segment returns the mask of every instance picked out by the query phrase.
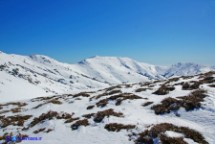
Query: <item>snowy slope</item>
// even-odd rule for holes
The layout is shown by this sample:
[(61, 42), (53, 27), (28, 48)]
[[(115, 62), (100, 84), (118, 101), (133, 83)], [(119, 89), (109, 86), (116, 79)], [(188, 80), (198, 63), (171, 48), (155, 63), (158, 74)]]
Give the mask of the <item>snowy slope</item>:
[[(0, 132), (0, 142), (5, 142), (5, 137), (10, 134), (15, 135), (21, 134), (30, 137), (41, 137), (41, 141), (35, 141), (23, 140), (21, 144), (35, 143), (46, 144), (135, 144), (147, 144), (151, 140), (150, 144), (158, 144), (166, 136), (166, 141), (171, 141), (174, 137), (174, 143), (179, 144), (199, 144), (215, 144), (215, 72), (187, 77), (182, 77), (160, 81), (154, 81), (147, 83), (123, 84), (92, 92), (84, 92), (77, 94), (74, 93), (70, 94), (58, 95), (51, 97), (44, 97), (11, 103), (0, 103), (0, 115), (2, 128)], [(152, 106), (161, 106), (164, 99), (171, 99), (164, 104), (158, 112), (164, 112), (161, 114), (156, 113)], [(129, 129), (124, 129), (114, 130), (121, 126), (132, 125)], [(154, 93), (162, 87), (165, 93), (161, 94)], [(169, 126), (174, 126), (173, 130), (167, 127), (161, 128), (164, 123)], [(189, 86), (196, 82), (195, 86), (189, 87), (184, 83), (189, 83)], [(108, 113), (109, 108), (113, 110), (115, 114)], [(139, 137), (141, 132), (145, 132), (141, 140)], [(205, 90), (205, 92), (198, 94), (199, 89)], [(169, 90), (164, 87), (174, 87), (174, 89)], [(107, 127), (114, 124), (119, 124), (112, 127)], [(190, 95), (195, 92), (194, 98)], [(194, 101), (189, 101), (191, 96)], [(146, 130), (152, 131), (148, 134)], [(182, 99), (184, 103), (179, 103)], [(159, 132), (162, 128), (164, 132)], [(157, 126), (160, 127), (153, 131)], [(101, 111), (106, 113), (100, 114)], [(177, 131), (178, 127), (182, 128)], [(109, 118), (106, 114), (110, 114)]]
[[(70, 64), (62, 63), (46, 56), (41, 55), (23, 56), (11, 54), (6, 54), (0, 51), (0, 88), (1, 102), (5, 101), (16, 100), (25, 98), (29, 98), (41, 96), (45, 96), (56, 94), (63, 94), (73, 92), (84, 91), (82, 90), (89, 91), (104, 88), (113, 85), (125, 83), (133, 83), (144, 82), (152, 80), (160, 80), (168, 78), (174, 76), (191, 75), (207, 71), (213, 70), (213, 68), (194, 64), (180, 64), (174, 65), (170, 67), (165, 67), (152, 65), (140, 62), (128, 58), (106, 57), (101, 57), (97, 56), (82, 61), (76, 64)], [(12, 87), (14, 91), (9, 91)]]

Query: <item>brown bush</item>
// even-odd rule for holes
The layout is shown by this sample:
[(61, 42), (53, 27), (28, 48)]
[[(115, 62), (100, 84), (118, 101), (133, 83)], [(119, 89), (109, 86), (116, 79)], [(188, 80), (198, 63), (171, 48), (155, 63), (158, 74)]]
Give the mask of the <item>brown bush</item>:
[(53, 111), (49, 111), (49, 112), (41, 114), (39, 117), (34, 118), (32, 122), (30, 123), (28, 128), (27, 129), (31, 127), (33, 127), (38, 124), (46, 120), (50, 120), (57, 117), (58, 116), (58, 112)]
[(148, 89), (146, 88), (139, 88), (135, 90), (135, 92), (139, 92), (146, 91)]
[(155, 105), (150, 108), (153, 110), (154, 110), (155, 114), (161, 114), (170, 113), (171, 111), (178, 110), (180, 108), (181, 104), (181, 102), (173, 98), (168, 97), (170, 98), (165, 98), (165, 99), (161, 101), (161, 104)]
[(112, 116), (119, 117), (123, 117), (123, 113), (118, 112), (114, 112), (114, 110), (113, 109), (110, 109), (106, 110), (97, 112), (94, 116), (94, 119), (93, 120), (97, 123), (103, 122), (101, 121), (106, 117)]
[(197, 82), (195, 81), (191, 83), (186, 82), (182, 84), (182, 89), (185, 90), (191, 90), (198, 89), (200, 85), (200, 82)]
[(205, 84), (210, 83), (211, 83), (215, 82), (215, 81), (214, 77), (205, 77), (204, 79), (199, 82), (203, 83), (207, 83)]
[(155, 114), (161, 114), (170, 113), (171, 111), (175, 111), (180, 109), (182, 107), (186, 109), (188, 111), (200, 108), (201, 106), (201, 102), (203, 102), (205, 97), (207, 96), (204, 90), (199, 90), (201, 89), (191, 92), (191, 94), (189, 96), (177, 97), (179, 99), (169, 98), (165, 98), (165, 99), (161, 101), (161, 104), (155, 105), (150, 108), (155, 111)]
[(208, 86), (214, 88), (215, 86), (215, 84), (210, 85)]
[(173, 86), (161, 85), (161, 86), (158, 90), (153, 93), (153, 94), (160, 95), (165, 95), (169, 93), (171, 91), (175, 90), (175, 87)]
[(85, 126), (85, 127), (89, 125), (88, 119), (84, 119), (82, 120), (76, 121), (75, 123), (71, 125), (72, 130), (76, 130), (81, 126)]
[(91, 97), (89, 96), (91, 95), (86, 92), (81, 92), (72, 96), (74, 97), (72, 98), (83, 97)]
[(63, 103), (57, 99), (54, 99), (47, 102), (48, 103), (56, 104), (59, 105)]
[[(196, 143), (207, 144), (209, 144), (208, 143), (202, 135), (198, 132), (189, 128), (185, 127), (179, 127), (172, 124), (166, 123), (162, 123), (154, 126), (150, 129), (143, 132), (139, 134), (139, 136), (135, 142), (136, 142), (136, 144), (149, 142), (153, 142), (153, 139), (157, 138), (161, 140), (162, 141), (166, 144), (165, 142), (171, 142), (174, 140), (163, 135), (166, 131), (171, 131), (183, 134), (185, 138), (189, 138), (196, 142)], [(181, 138), (182, 142), (177, 144), (182, 144), (187, 143), (182, 139)], [(176, 138), (177, 142), (180, 142), (177, 140)]]
[(91, 105), (87, 107), (87, 110), (90, 110), (94, 108), (94, 105)]
[(79, 120), (79, 118), (68, 118), (70, 119), (65, 119), (67, 120), (63, 123), (71, 123), (77, 120)]
[(166, 135), (162, 134), (161, 133), (160, 138), (161, 142), (164, 144), (189, 144), (182, 139), (184, 138), (178, 137), (180, 138), (174, 137), (167, 137)]
[(1, 124), (2, 129), (3, 128), (7, 128), (6, 127), (11, 125), (16, 126), (23, 126), (26, 120), (30, 119), (32, 116), (33, 115), (23, 115), (25, 116), (19, 115), (14, 115), (16, 116), (12, 116), (4, 117), (5, 116), (1, 117), (2, 126)]
[(107, 92), (107, 95), (111, 95), (119, 93), (123, 93), (122, 92), (121, 90), (113, 90), (109, 92)]
[(41, 132), (44, 132), (46, 128), (42, 128), (38, 130), (36, 130), (32, 133), (37, 134)]
[(102, 99), (104, 100), (100, 100), (100, 101), (96, 103), (97, 107), (105, 107), (108, 103), (108, 99)]
[(135, 125), (126, 125), (115, 123), (109, 123), (111, 124), (106, 124), (105, 127), (106, 130), (114, 132), (118, 132), (125, 129), (125, 130), (134, 129), (135, 127)]
[(105, 89), (107, 91), (105, 92), (110, 91), (111, 91), (118, 88), (122, 88), (121, 87), (120, 85), (115, 85), (117, 86), (113, 86)]
[(84, 117), (88, 119), (89, 119), (95, 115), (95, 113), (89, 113), (91, 114), (86, 114), (81, 117)]
[(141, 105), (144, 107), (148, 106), (154, 103), (150, 101), (149, 102), (145, 102), (145, 103)]
[(206, 95), (204, 90), (199, 90), (201, 89), (194, 91), (188, 96), (180, 97), (177, 98), (181, 99), (181, 106), (185, 108), (188, 111), (196, 109), (201, 107), (201, 102), (203, 102), (205, 97), (208, 95)]

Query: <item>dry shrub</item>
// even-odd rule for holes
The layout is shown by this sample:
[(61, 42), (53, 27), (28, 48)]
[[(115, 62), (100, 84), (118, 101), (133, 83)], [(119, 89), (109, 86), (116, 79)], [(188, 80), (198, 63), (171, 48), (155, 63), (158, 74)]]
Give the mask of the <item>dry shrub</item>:
[(38, 124), (44, 122), (46, 120), (50, 120), (57, 117), (58, 116), (58, 112), (53, 111), (49, 111), (49, 112), (41, 114), (39, 117), (34, 118), (32, 122), (30, 123), (28, 128), (33, 127)]
[(108, 103), (108, 101), (114, 101), (115, 99), (116, 103), (115, 103), (117, 106), (120, 105), (123, 101), (128, 100), (143, 99), (142, 97), (129, 93), (122, 93), (117, 95), (111, 96), (108, 98), (101, 100), (100, 101), (96, 103), (97, 107), (103, 107), (107, 105)]
[(142, 97), (135, 95), (131, 93), (123, 93), (115, 96), (113, 96), (107, 99), (112, 100), (118, 100), (122, 101), (129, 100), (142, 99), (144, 99)]
[(59, 105), (63, 103), (57, 99), (54, 99), (49, 101), (48, 100), (47, 104), (50, 103)]
[(47, 104), (53, 104), (60, 105), (63, 103), (57, 99), (59, 98), (55, 98), (55, 99), (50, 100), (38, 105), (34, 107), (33, 108), (33, 109), (37, 109)]
[(72, 96), (74, 97), (72, 98), (83, 97), (91, 97), (89, 96), (91, 95), (86, 92), (81, 92)]
[(161, 133), (160, 138), (161, 142), (164, 144), (189, 144), (182, 139), (184, 138), (178, 137), (167, 137), (166, 135), (162, 134)]
[(38, 130), (36, 130), (32, 133), (37, 134), (45, 131), (46, 128), (42, 128)]
[(77, 120), (79, 120), (79, 118), (71, 118), (67, 119), (64, 123), (71, 123)]
[(165, 98), (165, 99), (161, 101), (161, 104), (155, 105), (152, 107), (151, 108), (153, 111), (154, 109), (155, 114), (161, 114), (170, 113), (172, 111), (177, 110), (179, 109), (181, 105), (180, 101), (177, 100), (173, 98), (168, 97), (170, 98)]
[(186, 82), (182, 84), (182, 89), (185, 90), (191, 90), (198, 89), (200, 85), (200, 82), (192, 81), (194, 82), (190, 83)]
[(148, 89), (146, 88), (139, 88), (135, 90), (135, 92), (139, 92), (146, 91)]
[(117, 117), (123, 117), (123, 113), (119, 112), (115, 112), (113, 109), (110, 109), (106, 110), (97, 112), (94, 116), (94, 119), (93, 120), (97, 123), (103, 122), (101, 121), (106, 117), (114, 116)]
[(19, 115), (14, 115), (16, 116), (1, 117), (1, 121), (2, 125), (1, 126), (2, 128), (6, 128), (6, 127), (11, 125), (16, 126), (23, 126), (26, 120), (30, 119), (32, 116), (33, 115), (23, 115), (25, 116)]
[(79, 118), (74, 118), (72, 117), (73, 115), (67, 113), (59, 114), (58, 112), (54, 111), (49, 111), (46, 113), (44, 113), (39, 116), (40, 117), (35, 117), (31, 123), (29, 124), (28, 128), (24, 128), (24, 130), (29, 130), (27, 129), (31, 128), (40, 123), (42, 123), (46, 120), (50, 120), (55, 118), (58, 119), (64, 119), (65, 121), (65, 123), (69, 123), (74, 121), (78, 119)]
[(81, 126), (85, 126), (85, 127), (89, 125), (88, 119), (84, 119), (82, 120), (76, 121), (75, 123), (71, 125), (72, 130), (76, 130)]
[(161, 86), (158, 90), (153, 93), (153, 94), (160, 95), (165, 95), (169, 93), (171, 91), (175, 90), (175, 87), (173, 86), (169, 86), (164, 84), (162, 85)]
[(10, 112), (10, 110), (2, 110), (4, 111), (0, 111), (0, 114), (2, 114)]
[(155, 111), (155, 114), (161, 114), (170, 113), (171, 111), (175, 111), (180, 109), (182, 107), (186, 109), (188, 111), (200, 108), (201, 106), (201, 102), (203, 102), (205, 97), (207, 96), (204, 90), (199, 90), (193, 91), (189, 96), (177, 97), (179, 99), (171, 98), (166, 98), (160, 102), (162, 104), (154, 105), (151, 109)]
[(149, 102), (145, 102), (145, 103), (141, 105), (144, 107), (148, 106), (154, 103), (150, 101)]
[(105, 127), (106, 130), (114, 132), (118, 132), (122, 130), (127, 130), (136, 128), (135, 127), (135, 125), (125, 125), (117, 123), (109, 123), (111, 124), (106, 124)]
[(108, 99), (102, 99), (104, 100), (100, 100), (100, 101), (96, 103), (97, 107), (105, 107), (108, 103)]
[(95, 115), (95, 113), (89, 113), (91, 114), (86, 114), (81, 117), (84, 117), (88, 119), (89, 119)]
[(123, 93), (122, 92), (121, 90), (113, 90), (109, 92), (107, 92), (107, 95), (111, 95), (119, 93)]
[(203, 90), (198, 89), (200, 90), (193, 91), (189, 96), (179, 97), (177, 98), (181, 99), (181, 103), (182, 107), (183, 107), (188, 111), (196, 109), (201, 107), (201, 102), (203, 102), (205, 97), (208, 95), (204, 94), (207, 92)]
[(91, 105), (87, 107), (87, 110), (90, 110), (94, 108), (94, 105)]
[(47, 129), (46, 131), (46, 128), (42, 128), (38, 130), (36, 130), (32, 133), (37, 134), (43, 132), (48, 133), (54, 130), (52, 129)]
[(204, 83), (206, 83), (206, 84), (215, 82), (215, 81), (214, 77), (210, 76), (212, 77), (205, 77), (203, 80), (199, 81), (203, 84)]
[(209, 87), (215, 88), (215, 84), (211, 84), (213, 85), (209, 85)]
[(14, 106), (23, 107), (27, 105), (26, 103), (16, 102), (9, 102), (11, 103), (1, 104), (0, 105), (1, 107), (6, 106), (13, 105)]
[(104, 89), (107, 91), (105, 92), (111, 91), (118, 88), (121, 88), (121, 86), (119, 85), (115, 86), (114, 86)]
[[(161, 140), (162, 143), (168, 144), (168, 143), (169, 142), (173, 142), (174, 139), (164, 136), (164, 133), (167, 131), (171, 131), (183, 134), (185, 138), (187, 138), (191, 139), (197, 143), (204, 144), (208, 144), (208, 143), (205, 139), (200, 133), (196, 131), (186, 127), (182, 127), (176, 126), (172, 124), (166, 123), (163, 123), (156, 125), (152, 127), (152, 128), (141, 133), (140, 133), (138, 138), (135, 142), (137, 143), (135, 144), (145, 143), (149, 143), (153, 142), (153, 139), (157, 138)], [(176, 139), (177, 144), (186, 144), (186, 143), (183, 139), (179, 139), (181, 140), (181, 143)]]
[(185, 80), (193, 78), (195, 76), (183, 76), (180, 78), (183, 78)]

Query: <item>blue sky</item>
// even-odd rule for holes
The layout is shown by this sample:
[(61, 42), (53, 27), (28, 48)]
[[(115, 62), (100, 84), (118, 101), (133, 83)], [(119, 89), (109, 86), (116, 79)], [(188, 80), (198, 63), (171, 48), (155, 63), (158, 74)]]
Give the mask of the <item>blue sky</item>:
[(194, 62), (203, 64), (214, 65), (215, 59), (215, 0), (33, 0), (0, 0), (0, 50), (7, 53), (12, 53), (28, 55), (33, 54), (43, 54), (65, 62), (73, 63), (81, 60), (85, 58), (97, 55), (106, 56), (117, 56), (130, 57), (140, 61), (156, 64), (166, 65), (178, 62)]

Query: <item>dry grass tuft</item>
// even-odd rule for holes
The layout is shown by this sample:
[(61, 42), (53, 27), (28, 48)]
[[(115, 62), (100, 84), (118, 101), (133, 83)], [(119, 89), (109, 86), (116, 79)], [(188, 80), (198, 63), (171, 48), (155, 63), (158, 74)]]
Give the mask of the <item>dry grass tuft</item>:
[(175, 87), (173, 86), (169, 86), (164, 84), (162, 85), (161, 86), (158, 90), (153, 93), (153, 94), (160, 95), (165, 95), (169, 93), (171, 91), (175, 90)]
[(81, 126), (85, 126), (85, 127), (89, 125), (88, 119), (84, 119), (82, 120), (76, 121), (75, 123), (71, 125), (72, 130), (76, 130)]
[(139, 92), (146, 91), (148, 89), (146, 88), (139, 88), (135, 90), (135, 92)]
[(133, 125), (126, 125), (115, 123), (109, 123), (111, 124), (106, 124), (105, 127), (106, 130), (114, 132), (118, 132), (122, 130), (126, 130), (133, 129), (137, 126)]
[(23, 115), (25, 116), (19, 115), (14, 115), (16, 116), (12, 116), (4, 117), (6, 116), (1, 117), (1, 124), (2, 122), (1, 126), (2, 128), (6, 128), (6, 127), (11, 125), (16, 126), (23, 126), (26, 120), (30, 119), (32, 116), (33, 115)]
[(87, 110), (90, 110), (94, 108), (94, 105), (91, 105), (87, 107)]
[(148, 106), (154, 103), (150, 101), (149, 102), (145, 102), (145, 103), (141, 105), (144, 107)]
[[(153, 144), (153, 139), (157, 138), (163, 143), (167, 144), (172, 142), (176, 142), (178, 144), (186, 144), (186, 142), (182, 139), (184, 138), (170, 138), (164, 135), (165, 132), (167, 131), (171, 131), (183, 134), (185, 138), (187, 138), (191, 139), (197, 143), (204, 144), (208, 144), (208, 143), (202, 135), (198, 132), (189, 128), (185, 127), (179, 127), (172, 124), (166, 123), (162, 123), (157, 125), (156, 125), (152, 127), (152, 128), (141, 133), (140, 133), (138, 138), (135, 142), (136, 144), (145, 143), (151, 143)], [(179, 141), (180, 140), (182, 141)]]
[(117, 117), (123, 117), (123, 113), (119, 112), (115, 112), (113, 109), (110, 109), (106, 110), (97, 112), (94, 116), (94, 120), (93, 118), (94, 122), (98, 123), (102, 122), (102, 120), (106, 117), (114, 116)]
[(200, 108), (201, 106), (201, 102), (203, 102), (205, 97), (208, 96), (204, 93), (207, 93), (203, 90), (201, 90), (199, 89), (192, 92), (189, 96), (177, 97), (178, 99), (173, 98), (169, 97), (170, 98), (166, 98), (160, 102), (162, 104), (154, 105), (151, 109), (155, 111), (155, 114), (161, 114), (170, 113), (172, 111), (176, 111), (180, 109), (182, 107), (186, 109), (188, 111)]

